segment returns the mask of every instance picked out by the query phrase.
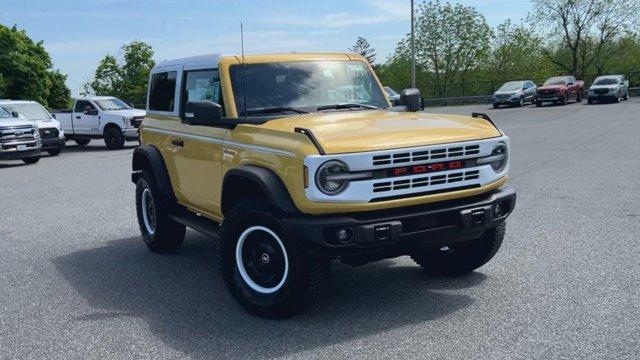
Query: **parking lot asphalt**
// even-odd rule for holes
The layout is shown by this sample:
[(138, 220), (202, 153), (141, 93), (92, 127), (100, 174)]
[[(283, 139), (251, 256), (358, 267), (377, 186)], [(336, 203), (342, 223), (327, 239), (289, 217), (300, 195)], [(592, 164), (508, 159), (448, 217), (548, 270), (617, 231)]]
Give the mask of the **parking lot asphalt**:
[(511, 183), (518, 188), (518, 204), (508, 224), (504, 245), (492, 262), (468, 276), (453, 278), (429, 278), (407, 256), (354, 268), (335, 264), (326, 300), (315, 308), (288, 320), (265, 320), (246, 314), (230, 297), (217, 270), (214, 240), (189, 231), (184, 247), (175, 255), (156, 255), (147, 250), (139, 236), (134, 207), (134, 187), (129, 178), (133, 143), (122, 151), (108, 151), (98, 139), (83, 149), (70, 142), (60, 157), (43, 157), (38, 164), (26, 166), (16, 162), (0, 162), (0, 359), (30, 359), (98, 358), (102, 359), (241, 358), (357, 358), (552, 359), (565, 358), (638, 359), (640, 353), (640, 100), (636, 98), (621, 104), (550, 106), (493, 110), (485, 105), (433, 108), (426, 111), (466, 114), (476, 111), (487, 112), (512, 139)]

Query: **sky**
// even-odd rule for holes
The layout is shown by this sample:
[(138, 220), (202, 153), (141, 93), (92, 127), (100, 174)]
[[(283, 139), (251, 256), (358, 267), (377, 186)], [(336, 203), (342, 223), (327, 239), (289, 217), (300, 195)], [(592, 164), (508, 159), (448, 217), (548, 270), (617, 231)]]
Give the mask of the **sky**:
[[(0, 23), (7, 26), (17, 25), (21, 29), (25, 29), (32, 39), (43, 42), (52, 59), (55, 68), (68, 75), (67, 84), (75, 96), (92, 77), (98, 63), (106, 54), (121, 55), (120, 46), (133, 40), (145, 41), (154, 47), (156, 61), (209, 53), (240, 53), (240, 22), (243, 22), (246, 53), (322, 51), (346, 51), (359, 36), (365, 36), (378, 53), (377, 62), (384, 61), (393, 51), (398, 41), (410, 32), (410, 0), (326, 0), (322, 1), (266, 0), (58, 0), (0, 0)], [(493, 28), (508, 18), (517, 23), (527, 15), (531, 8), (529, 0), (453, 0), (456, 2), (475, 7)]]

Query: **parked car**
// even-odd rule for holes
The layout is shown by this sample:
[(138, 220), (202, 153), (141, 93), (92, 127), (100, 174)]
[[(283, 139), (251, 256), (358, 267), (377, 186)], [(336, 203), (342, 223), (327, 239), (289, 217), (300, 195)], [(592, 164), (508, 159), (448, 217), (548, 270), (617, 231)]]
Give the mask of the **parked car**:
[(42, 144), (41, 150), (47, 152), (52, 156), (58, 156), (65, 145), (65, 140), (64, 133), (59, 122), (40, 104), (34, 101), (6, 100), (0, 100), (0, 107), (9, 112), (14, 112), (18, 113), (20, 118), (33, 121), (37, 124)]
[(209, 235), (220, 234), (219, 252), (221, 276), (234, 298), (251, 313), (269, 317), (286, 317), (296, 312), (323, 289), (331, 260), (354, 266), (406, 254), (432, 274), (464, 274), (484, 265), (495, 255), (504, 238), (506, 220), (516, 204), (516, 191), (507, 186), (509, 167), (509, 139), (484, 113), (465, 116), (420, 113), (420, 93), (416, 88), (401, 91), (400, 106), (388, 110), (390, 104), (366, 58), (349, 54), (289, 54), (261, 55), (208, 55), (161, 62), (151, 70), (147, 107), (149, 115), (140, 128), (142, 146), (134, 150), (132, 163), (137, 217), (143, 241), (153, 252), (176, 252), (184, 242), (186, 226)]
[(583, 81), (576, 80), (574, 76), (561, 76), (549, 78), (542, 86), (537, 88), (536, 99), (536, 106), (540, 107), (545, 102), (551, 102), (554, 104), (559, 104), (566, 105), (570, 99), (574, 99), (578, 102), (581, 102), (583, 93), (584, 83)]
[(493, 94), (492, 99), (493, 107), (497, 109), (502, 105), (523, 106), (525, 102), (529, 102), (533, 103), (535, 101), (536, 91), (537, 88), (534, 82), (529, 80), (523, 81), (514, 81), (505, 83)]
[(146, 114), (145, 110), (135, 109), (125, 102), (115, 97), (101, 96), (77, 98), (72, 110), (59, 110), (53, 113), (61, 124), (67, 140), (74, 140), (79, 146), (85, 146), (93, 139), (103, 138), (108, 149), (122, 149), (126, 140), (137, 140), (139, 127)]
[(396, 106), (399, 105), (400, 98), (400, 94), (399, 94), (393, 89), (390, 87), (386, 86), (384, 87), (383, 88), (385, 93), (390, 102), (391, 102), (392, 106)]
[(628, 100), (629, 96), (628, 87), (629, 87), (629, 83), (623, 75), (609, 75), (605, 76), (601, 76), (595, 79), (594, 83), (590, 86), (588, 96), (588, 104), (591, 104), (597, 101), (599, 102), (604, 101), (612, 101), (619, 102), (623, 100)]
[(8, 113), (0, 107), (0, 160), (21, 160), (27, 164), (32, 164), (39, 161), (41, 152), (41, 142), (37, 124), (32, 121), (20, 118), (17, 112)]

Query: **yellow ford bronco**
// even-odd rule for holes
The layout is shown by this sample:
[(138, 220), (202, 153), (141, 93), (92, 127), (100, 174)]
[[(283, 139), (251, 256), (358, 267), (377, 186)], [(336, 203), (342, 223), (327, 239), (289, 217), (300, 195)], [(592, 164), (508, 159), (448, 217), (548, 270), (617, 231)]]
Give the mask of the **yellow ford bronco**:
[(463, 274), (482, 266), (496, 254), (505, 234), (505, 220), (515, 207), (516, 191), (506, 186), (509, 163), (509, 140), (484, 113), (470, 116), (436, 115), (420, 112), (420, 94), (415, 88), (402, 91), (400, 105), (392, 108), (378, 80), (365, 58), (345, 53), (307, 54), (240, 55), (208, 55), (161, 62), (151, 71), (148, 91), (147, 114), (140, 128), (142, 146), (134, 150), (132, 180), (136, 185), (137, 216), (143, 239), (151, 250), (162, 253), (176, 251), (183, 243), (186, 227), (219, 238), (219, 263), (223, 279), (234, 298), (251, 313), (268, 317), (289, 316), (322, 292), (331, 260), (355, 266), (373, 261), (407, 255), (431, 274)]

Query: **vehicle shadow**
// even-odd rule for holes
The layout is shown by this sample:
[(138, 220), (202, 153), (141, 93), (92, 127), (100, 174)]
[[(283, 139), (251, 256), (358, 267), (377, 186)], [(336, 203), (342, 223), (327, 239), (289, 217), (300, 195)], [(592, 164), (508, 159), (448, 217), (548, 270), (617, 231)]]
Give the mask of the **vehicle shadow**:
[(331, 285), (323, 302), (291, 319), (283, 320), (266, 320), (246, 314), (229, 295), (217, 270), (217, 259), (215, 255), (215, 242), (191, 231), (183, 248), (176, 255), (159, 255), (149, 252), (138, 237), (109, 241), (103, 247), (79, 251), (53, 260), (56, 269), (96, 311), (69, 321), (100, 321), (123, 317), (142, 318), (157, 337), (176, 350), (198, 358), (233, 357), (242, 358), (282, 356), (333, 344), (338, 344), (411, 324), (424, 324), (471, 305), (474, 300), (468, 296), (443, 293), (433, 291), (473, 287), (482, 283), (487, 276), (477, 272), (463, 278), (429, 279), (418, 266), (399, 266), (393, 261), (382, 261), (355, 269), (340, 265), (333, 268)]
[(139, 146), (137, 142), (126, 142), (124, 148), (120, 150), (111, 150), (107, 149), (104, 143), (96, 143), (95, 145), (91, 143), (85, 146), (80, 146), (72, 142), (67, 142), (65, 147), (63, 148), (62, 153), (70, 153), (93, 152), (112, 152), (112, 151), (116, 152), (118, 151), (134, 149)]

